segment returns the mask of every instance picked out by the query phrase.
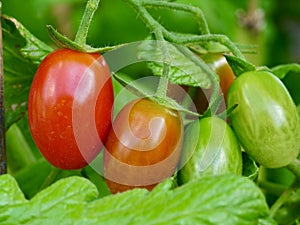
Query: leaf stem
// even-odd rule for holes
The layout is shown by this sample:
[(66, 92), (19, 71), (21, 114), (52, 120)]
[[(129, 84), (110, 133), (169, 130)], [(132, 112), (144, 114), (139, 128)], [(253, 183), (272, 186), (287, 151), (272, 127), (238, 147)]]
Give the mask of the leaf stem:
[(163, 1), (143, 0), (141, 2), (141, 4), (147, 7), (158, 8), (166, 8), (174, 10), (186, 12), (191, 14), (194, 15), (197, 20), (201, 34), (209, 34), (210, 32), (204, 15), (201, 9), (200, 8), (189, 5), (185, 5), (173, 2)]
[(284, 191), (271, 207), (270, 210), (270, 217), (273, 218), (275, 217), (277, 212), (290, 198), (295, 192), (295, 188), (293, 186), (295, 185), (292, 185), (292, 186)]
[(200, 44), (202, 43), (206, 43), (210, 41), (215, 42), (217, 42), (227, 47), (229, 51), (230, 51), (237, 57), (242, 59), (246, 59), (242, 53), (239, 49), (227, 36), (219, 34), (215, 34), (197, 35), (188, 35), (190, 36), (179, 35), (175, 33), (164, 30), (164, 35), (166, 39), (177, 44), (187, 44), (196, 43)]
[(42, 190), (50, 185), (55, 181), (57, 177), (62, 171), (62, 170), (53, 166), (52, 165), (51, 170), (47, 177), (43, 183), (40, 187), (40, 190)]
[(161, 78), (160, 78), (156, 94), (158, 97), (163, 99), (166, 97), (167, 93), (169, 78), (170, 61), (171, 59), (169, 51), (163, 35), (162, 28), (162, 27), (149, 13), (143, 6), (143, 1), (125, 0), (123, 0), (128, 2), (139, 15), (142, 20), (154, 34), (156, 38), (157, 42), (157, 45), (158, 49), (162, 51), (163, 59), (163, 70)]
[[(202, 12), (199, 8), (182, 4), (166, 1), (138, 0), (123, 0), (128, 3), (129, 3), (140, 17), (143, 22), (147, 25), (151, 32), (153, 32), (156, 38), (159, 42), (159, 46), (163, 54), (163, 73), (158, 86), (157, 95), (162, 98), (166, 95), (168, 84), (170, 62), (171, 58), (165, 40), (179, 45), (178, 48), (206, 73), (207, 73), (211, 81), (213, 87), (213, 91), (210, 103), (210, 109), (212, 113), (215, 113), (218, 106), (216, 103), (220, 96), (219, 93), (219, 81), (218, 77), (207, 64), (203, 62), (190, 51), (187, 45), (193, 43), (201, 44), (202, 43), (207, 44), (207, 42), (217, 42), (225, 46), (236, 56), (242, 59), (245, 58), (237, 46), (225, 35), (214, 35), (210, 34), (205, 18)], [(182, 11), (190, 13), (196, 17), (200, 27), (201, 35), (187, 35), (177, 34), (169, 31), (154, 19), (144, 7), (161, 8), (165, 8)]]
[(279, 196), (287, 189), (287, 187), (281, 184), (275, 183), (269, 181), (263, 180), (259, 181), (258, 182), (258, 186), (263, 189), (269, 193), (274, 195)]
[(88, 0), (82, 19), (75, 37), (75, 42), (79, 45), (83, 47), (85, 46), (86, 42), (86, 40), (90, 24), (91, 24), (92, 18), (94, 14), (98, 7), (100, 0)]
[(286, 166), (287, 168), (288, 169), (295, 175), (298, 181), (300, 181), (300, 160), (296, 159), (288, 165)]

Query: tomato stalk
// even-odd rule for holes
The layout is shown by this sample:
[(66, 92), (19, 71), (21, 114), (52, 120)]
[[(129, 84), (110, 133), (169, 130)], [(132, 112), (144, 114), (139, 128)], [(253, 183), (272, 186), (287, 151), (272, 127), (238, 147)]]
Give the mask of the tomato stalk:
[(275, 183), (269, 181), (263, 180), (259, 180), (257, 183), (259, 187), (267, 192), (267, 193), (272, 194), (276, 196), (280, 196), (286, 189), (287, 187), (281, 184)]
[[(197, 20), (199, 28), (201, 35), (183, 35), (169, 31), (159, 23), (157, 21), (157, 27), (154, 29), (159, 29), (163, 34), (166, 40), (178, 44), (205, 43), (210, 42), (217, 42), (225, 46), (236, 56), (243, 59), (245, 58), (239, 49), (226, 35), (214, 34), (210, 34), (210, 32), (202, 10), (197, 7), (192, 6), (183, 4), (165, 1), (138, 0), (123, 0), (130, 4), (133, 8), (139, 15), (145, 24), (149, 25), (149, 20), (154, 20), (150, 14), (145, 10), (145, 7), (152, 8), (166, 8), (172, 10), (182, 11), (194, 15)], [(150, 29), (153, 26), (149, 26)]]
[(300, 180), (300, 160), (296, 159), (295, 160), (288, 165), (287, 164), (287, 169), (289, 169), (296, 177), (299, 182)]
[[(33, 154), (32, 150), (24, 136), (21, 130), (17, 124), (14, 124), (7, 130), (6, 135), (6, 148), (8, 149), (7, 154), (7, 158), (9, 159), (8, 164), (8, 170), (13, 174), (19, 170), (20, 168), (28, 166), (33, 164), (36, 163), (37, 159), (35, 155)], [(9, 163), (12, 162), (14, 163)]]
[(128, 0), (124, 0), (126, 1), (133, 7), (136, 12), (138, 12), (142, 20), (149, 28), (154, 34), (158, 42), (158, 47), (162, 50), (163, 60), (163, 70), (161, 78), (159, 82), (158, 88), (156, 94), (159, 98), (165, 98), (167, 94), (168, 81), (169, 75), (170, 60), (171, 60), (168, 48), (164, 38), (162, 30), (162, 26), (155, 20), (143, 6), (144, 2), (140, 1)]
[(156, 1), (148, 0), (139, 1), (146, 7), (165, 8), (172, 10), (174, 10), (186, 12), (192, 14), (197, 20), (201, 34), (209, 34), (210, 32), (206, 21), (203, 13), (201, 9), (200, 8), (189, 5), (184, 5), (179, 3), (163, 1)]
[[(134, 10), (138, 13), (141, 19), (149, 28), (159, 42), (159, 46), (162, 51), (163, 59), (163, 71), (157, 91), (157, 96), (163, 98), (166, 96), (169, 74), (169, 69), (171, 61), (171, 58), (165, 41), (169, 41), (173, 43), (178, 44), (177, 48), (187, 57), (202, 69), (209, 77), (212, 83), (212, 87), (213, 91), (210, 103), (210, 112), (212, 113), (216, 112), (219, 105), (216, 103), (219, 98), (219, 78), (213, 70), (189, 49), (188, 44), (204, 44), (208, 42), (218, 42), (225, 46), (237, 57), (244, 59), (243, 55), (237, 46), (225, 35), (211, 35), (207, 23), (201, 9), (195, 7), (177, 3), (166, 1), (135, 0), (123, 0), (128, 3), (129, 3)], [(174, 33), (168, 30), (153, 18), (146, 8), (168, 8), (166, 9), (181, 11), (189, 13), (197, 19), (201, 35), (185, 35)]]
[(277, 212), (296, 192), (296, 188), (297, 189), (295, 185), (296, 181), (291, 187), (285, 190), (275, 202), (271, 207), (270, 210), (270, 214), (269, 214), (271, 218), (274, 218), (276, 216)]
[(86, 44), (86, 40), (89, 28), (94, 14), (98, 7), (100, 0), (89, 0), (87, 3), (84, 13), (83, 18), (82, 16), (81, 22), (78, 29), (77, 33), (75, 37), (75, 42), (79, 44), (80, 46), (84, 46)]
[(51, 170), (47, 177), (44, 181), (42, 185), (40, 187), (40, 191), (52, 184), (56, 179), (57, 177), (63, 170), (60, 169), (56, 167), (52, 166), (51, 165)]
[(49, 34), (51, 38), (59, 47), (63, 48), (67, 48), (82, 52), (105, 52), (115, 48), (119, 46), (106, 47), (102, 48), (94, 48), (86, 44), (86, 41), (90, 25), (94, 14), (98, 7), (100, 0), (88, 0), (85, 10), (83, 15), (78, 29), (74, 41), (56, 31), (51, 25), (47, 25), (47, 27)]

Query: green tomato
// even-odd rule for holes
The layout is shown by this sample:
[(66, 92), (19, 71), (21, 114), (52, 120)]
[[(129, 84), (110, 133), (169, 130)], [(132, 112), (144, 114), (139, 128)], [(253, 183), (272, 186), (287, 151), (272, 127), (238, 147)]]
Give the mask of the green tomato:
[(230, 127), (225, 121), (217, 117), (207, 117), (192, 123), (186, 128), (184, 142), (182, 151), (183, 151), (180, 163), (181, 170), (178, 171), (178, 184), (184, 184), (191, 180), (204, 176), (217, 175), (231, 173), (239, 175), (242, 173), (242, 158), (241, 149), (237, 139), (234, 133)]
[(299, 117), (294, 103), (289, 93), (281, 81), (271, 73), (263, 71), (253, 71), (244, 73), (234, 81), (229, 90), (227, 98), (227, 106), (230, 107), (238, 103), (237, 108), (230, 114), (230, 119), (233, 129), (246, 152), (257, 162), (262, 165), (269, 168), (279, 168), (287, 165), (295, 159), (299, 153), (300, 141), (300, 126)]

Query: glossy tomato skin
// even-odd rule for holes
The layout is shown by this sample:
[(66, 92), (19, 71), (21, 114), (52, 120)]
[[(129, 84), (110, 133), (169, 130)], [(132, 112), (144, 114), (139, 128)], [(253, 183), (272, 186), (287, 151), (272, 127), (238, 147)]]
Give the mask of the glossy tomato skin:
[(223, 120), (217, 117), (206, 117), (189, 124), (185, 131), (185, 135), (180, 165), (181, 168), (178, 172), (178, 184), (184, 184), (195, 179), (206, 176), (212, 176), (224, 174), (234, 174), (241, 175), (242, 171), (242, 154), (240, 145), (234, 133), (228, 124)]
[(256, 161), (262, 165), (269, 168), (275, 168), (282, 167), (288, 164), (296, 158), (299, 152), (300, 144), (300, 123), (298, 114), (294, 103), (286, 88), (279, 79), (270, 73), (262, 71), (256, 71), (254, 72), (246, 72), (237, 78), (230, 87), (227, 98), (227, 104), (229, 107), (235, 104), (238, 104), (237, 108), (230, 114), (230, 120), (233, 128), (240, 142), (247, 153)]
[(142, 187), (151, 190), (156, 184), (169, 177), (173, 174), (177, 166), (179, 159), (181, 150), (183, 135), (183, 124), (179, 113), (173, 110), (167, 108), (145, 98), (131, 101), (119, 112), (114, 122), (105, 145), (104, 158), (104, 174), (108, 187), (112, 193), (120, 192), (137, 187)]
[(111, 125), (111, 114), (113, 102), (113, 94), (112, 83), (109, 69), (103, 57), (98, 53), (91, 54), (79, 52), (67, 49), (59, 49), (49, 54), (41, 63), (34, 77), (30, 90), (28, 102), (28, 120), (32, 136), (37, 146), (44, 157), (54, 166), (63, 169), (79, 169), (85, 166), (96, 157), (105, 141)]

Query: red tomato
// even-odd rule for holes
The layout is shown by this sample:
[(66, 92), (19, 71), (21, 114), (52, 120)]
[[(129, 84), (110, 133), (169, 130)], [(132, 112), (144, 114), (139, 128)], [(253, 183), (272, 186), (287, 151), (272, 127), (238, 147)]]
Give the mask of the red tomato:
[(147, 99), (138, 99), (128, 103), (118, 114), (114, 122), (105, 145), (104, 158), (104, 174), (108, 187), (112, 193), (120, 192), (137, 187), (143, 187), (151, 190), (156, 184), (169, 177), (173, 174), (177, 166), (180, 156), (183, 137), (183, 125), (180, 114), (176, 111), (167, 108)]
[(67, 49), (60, 49), (49, 54), (41, 63), (37, 71), (33, 80), (29, 95), (28, 104), (28, 116), (29, 124), (32, 136), (37, 146), (42, 154), (50, 163), (59, 168), (64, 169), (79, 169), (85, 166), (94, 159), (101, 149), (109, 131), (111, 126), (111, 114), (113, 102), (113, 91), (109, 68), (102, 56), (98, 53), (90, 54)]

